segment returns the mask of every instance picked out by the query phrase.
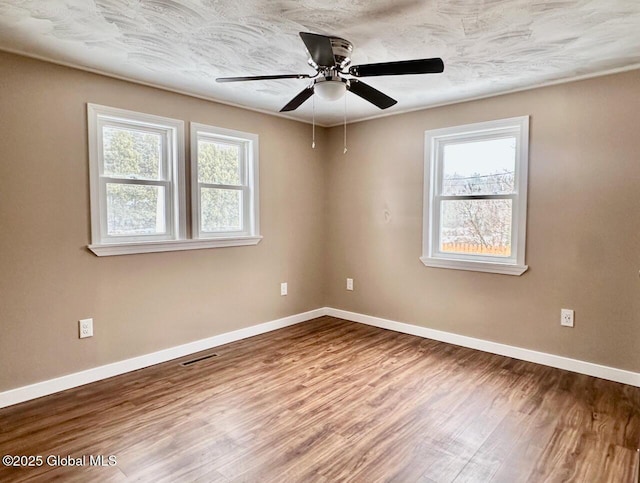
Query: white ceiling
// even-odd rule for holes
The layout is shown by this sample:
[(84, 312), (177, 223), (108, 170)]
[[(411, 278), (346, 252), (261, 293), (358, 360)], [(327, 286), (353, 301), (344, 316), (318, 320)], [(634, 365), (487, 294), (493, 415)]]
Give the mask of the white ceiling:
[[(340, 0), (331, 2), (311, 0), (0, 0), (0, 49), (15, 51), (275, 113), (309, 83), (299, 79), (228, 84), (216, 84), (216, 76), (257, 75), (280, 73), (315, 73), (306, 63), (306, 53), (297, 32), (305, 31), (343, 37), (354, 43), (353, 64), (434, 57), (442, 57), (446, 65), (444, 74), (365, 78), (366, 82), (398, 100), (397, 105), (383, 112), (354, 95), (347, 95), (348, 120), (352, 120), (472, 98), (640, 64), (640, 0)], [(316, 99), (316, 122), (329, 126), (343, 121), (343, 102)], [(311, 99), (290, 115), (303, 121), (312, 119)]]

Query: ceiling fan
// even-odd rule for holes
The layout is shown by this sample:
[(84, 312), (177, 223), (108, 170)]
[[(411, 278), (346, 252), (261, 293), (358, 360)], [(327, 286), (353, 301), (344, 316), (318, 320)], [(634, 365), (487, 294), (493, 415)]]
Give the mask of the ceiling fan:
[(315, 75), (301, 74), (290, 74), (217, 78), (216, 82), (230, 82), (295, 78), (300, 79), (313, 79), (312, 83), (298, 94), (279, 111), (283, 112), (295, 110), (315, 93), (327, 100), (338, 100), (349, 91), (370, 102), (381, 109), (386, 109), (396, 104), (396, 100), (356, 78), (363, 77), (416, 74), (441, 73), (444, 69), (444, 64), (441, 58), (422, 59), (357, 65), (350, 66), (353, 47), (352, 43), (342, 38), (311, 33), (299, 32), (309, 56), (308, 63), (317, 71)]

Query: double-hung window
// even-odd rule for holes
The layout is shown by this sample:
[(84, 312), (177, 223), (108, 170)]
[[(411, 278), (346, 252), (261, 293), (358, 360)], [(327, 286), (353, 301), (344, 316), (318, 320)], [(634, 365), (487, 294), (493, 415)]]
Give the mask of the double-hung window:
[(194, 238), (223, 239), (231, 237), (250, 237), (258, 234), (258, 197), (257, 174), (258, 137), (253, 134), (214, 127), (191, 122), (192, 190), (192, 204), (193, 234)]
[(88, 107), (92, 220), (92, 244), (98, 245), (167, 241), (183, 238), (185, 231), (184, 208), (184, 154), (183, 137), (184, 125), (182, 121), (90, 104)]
[(185, 179), (185, 164), (184, 121), (98, 105), (88, 104), (88, 113), (92, 242), (89, 248), (100, 256), (233, 246), (254, 245), (260, 241), (258, 207), (258, 135), (191, 123), (192, 154), (191, 219), (188, 219), (187, 190)]
[(528, 152), (528, 116), (433, 130), (425, 131), (425, 171), (424, 194), (423, 249), (421, 260), (426, 265), (432, 267), (470, 270), (519, 275), (526, 271), (525, 258)]

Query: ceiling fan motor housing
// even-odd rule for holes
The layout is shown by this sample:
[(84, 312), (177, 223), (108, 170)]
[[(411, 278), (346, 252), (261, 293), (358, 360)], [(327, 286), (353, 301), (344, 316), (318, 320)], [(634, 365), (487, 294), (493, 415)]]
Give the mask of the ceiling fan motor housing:
[(307, 62), (315, 69), (322, 72), (324, 70), (328, 68), (336, 68), (340, 70), (345, 70), (351, 63), (351, 54), (353, 50), (353, 46), (352, 43), (345, 39), (338, 37), (327, 37), (330, 42), (334, 60), (332, 65), (320, 65), (313, 59), (311, 54), (308, 51), (309, 56)]
[(331, 37), (331, 42), (332, 48), (336, 62), (337, 67), (341, 70), (344, 70), (351, 62), (351, 54), (353, 50), (353, 46), (352, 43), (345, 39), (337, 37)]

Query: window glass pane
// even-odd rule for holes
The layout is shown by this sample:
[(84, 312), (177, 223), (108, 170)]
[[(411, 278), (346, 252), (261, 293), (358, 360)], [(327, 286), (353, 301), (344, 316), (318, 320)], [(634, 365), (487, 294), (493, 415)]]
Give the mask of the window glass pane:
[(120, 177), (134, 179), (161, 179), (162, 169), (162, 138), (161, 134), (126, 129), (109, 126), (103, 126), (103, 144), (104, 162), (103, 171), (106, 176)]
[(217, 189), (213, 188), (201, 188), (201, 230), (204, 232), (217, 232), (242, 231), (242, 190)]
[(233, 185), (242, 185), (240, 164), (241, 160), (240, 146), (205, 140), (198, 140), (198, 182), (203, 183)]
[(483, 194), (496, 194), (513, 193), (515, 189), (514, 177), (516, 148), (516, 137), (511, 137), (464, 143), (446, 144), (443, 151), (443, 170), (442, 195)]
[(511, 257), (512, 199), (499, 199), (497, 200), (443, 200), (441, 206), (441, 215), (440, 252), (480, 255), (501, 256)]
[(111, 236), (129, 236), (162, 234), (166, 233), (165, 198), (165, 187), (124, 184), (107, 183), (106, 187), (107, 199), (107, 233)]

